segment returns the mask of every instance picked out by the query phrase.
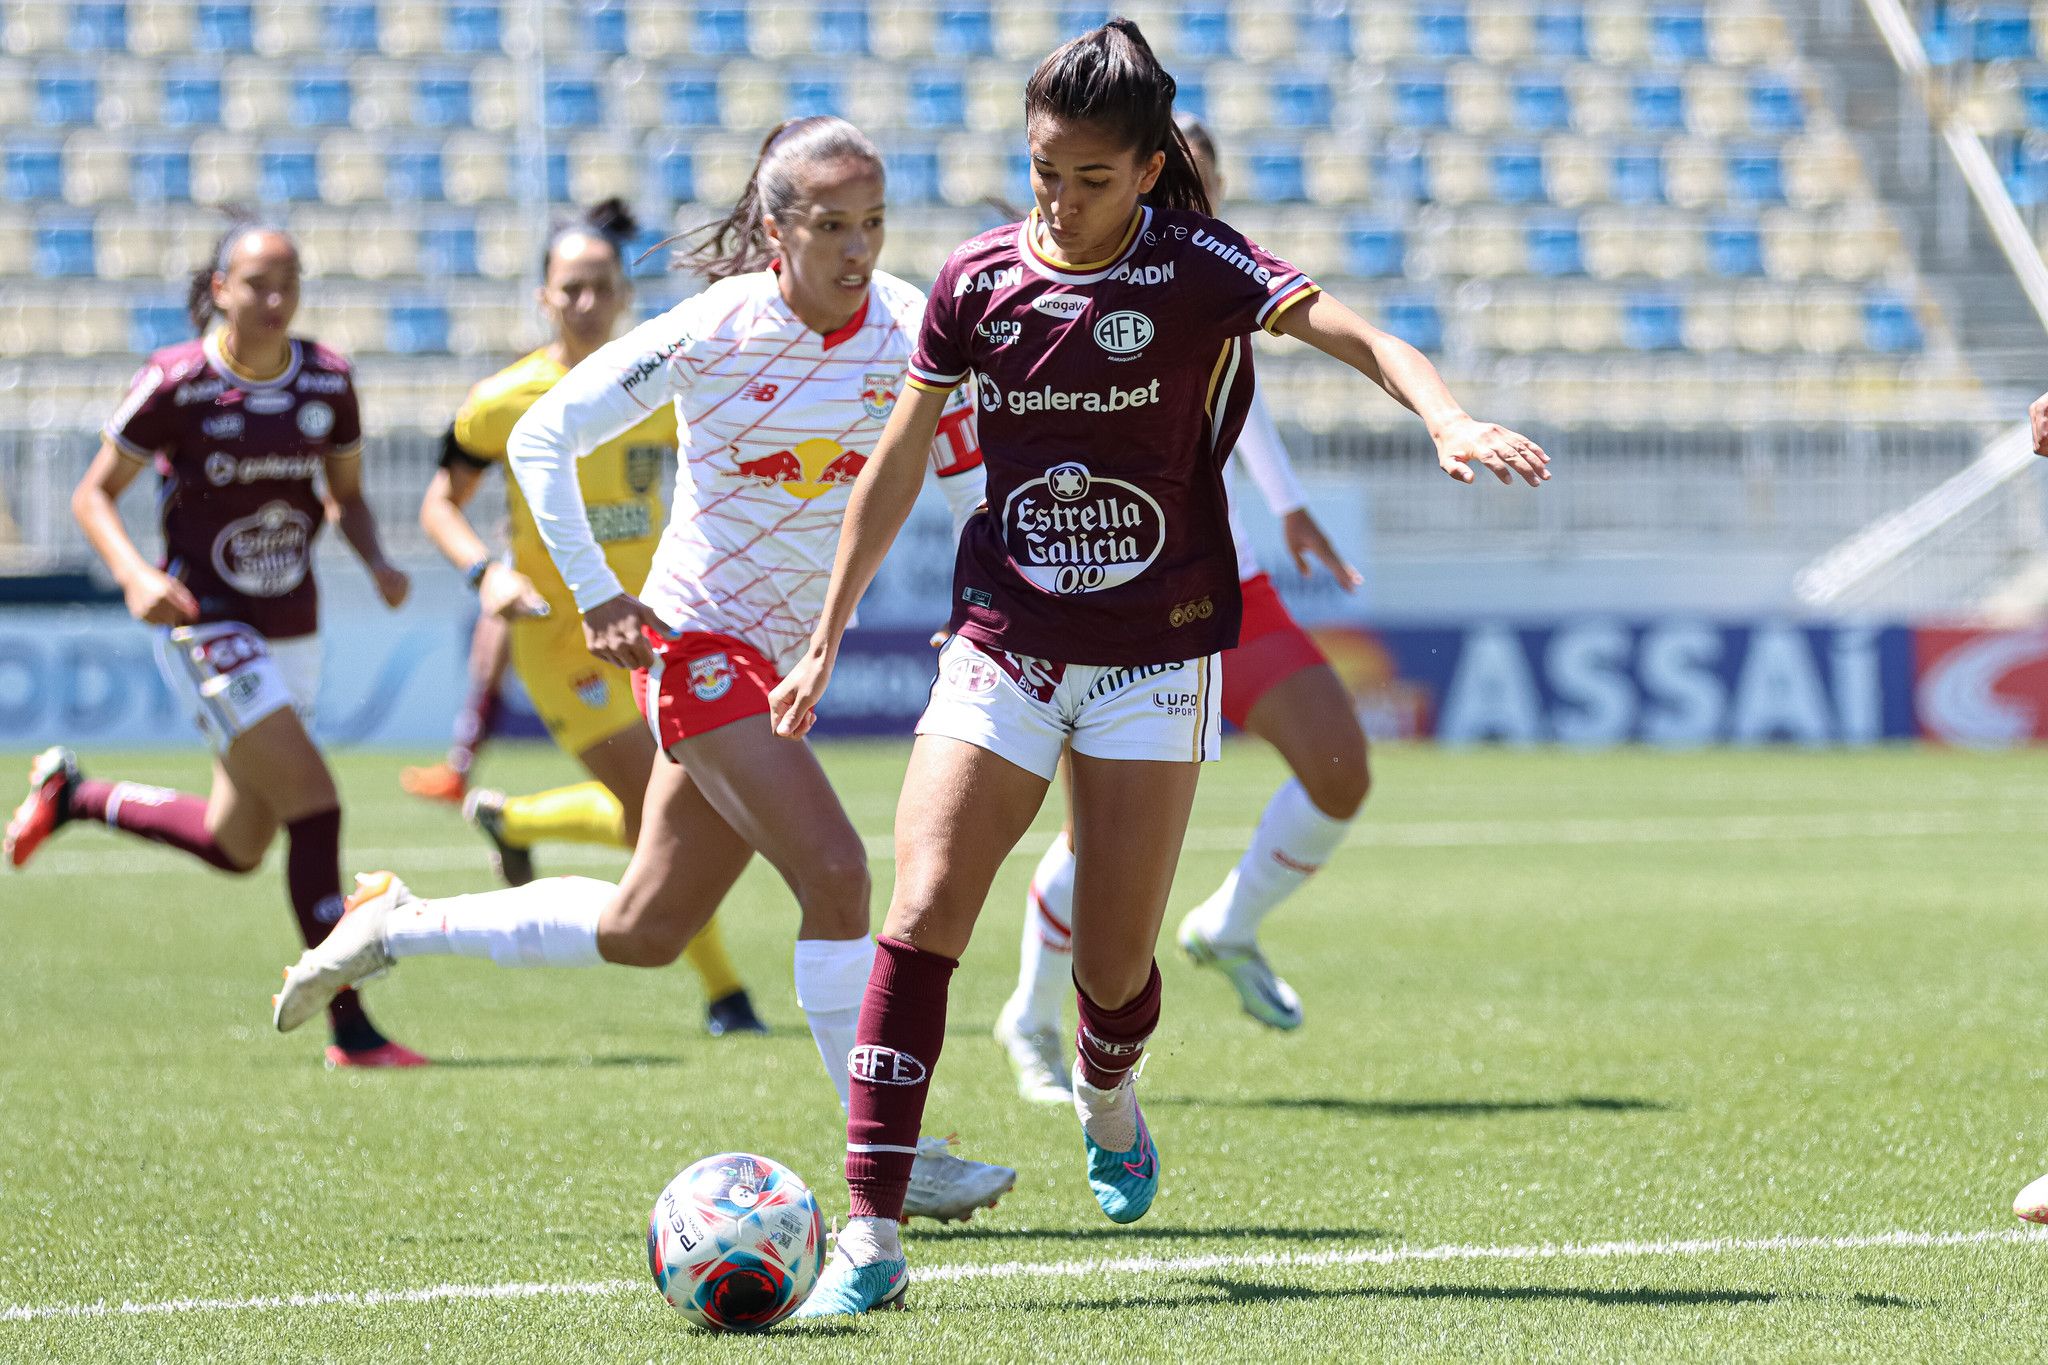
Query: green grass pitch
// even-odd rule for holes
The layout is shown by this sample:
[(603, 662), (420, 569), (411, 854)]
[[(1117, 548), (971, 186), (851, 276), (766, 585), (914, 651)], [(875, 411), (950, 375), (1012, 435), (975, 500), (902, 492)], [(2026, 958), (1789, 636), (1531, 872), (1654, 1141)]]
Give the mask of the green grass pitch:
[[(661, 1185), (697, 1156), (738, 1147), (788, 1161), (843, 1215), (840, 1117), (792, 997), (788, 965), (795, 909), (758, 862), (723, 913), (728, 935), (775, 1036), (711, 1042), (687, 971), (510, 972), (474, 962), (413, 962), (366, 992), (383, 1027), (440, 1062), (417, 1074), (327, 1073), (315, 1037), (272, 1034), (267, 996), (295, 946), (276, 867), (236, 880), (98, 830), (66, 830), (27, 872), (0, 878), (0, 1361), (1276, 1360), (2014, 1359), (2039, 1357), (2048, 1245), (2019, 1238), (2010, 1197), (2048, 1165), (2048, 981), (2041, 921), (2048, 856), (2048, 757), (1919, 752), (1574, 755), (1389, 749), (1353, 842), (1267, 929), (1269, 955), (1305, 998), (1307, 1027), (1280, 1037), (1242, 1017), (1222, 980), (1163, 953), (1167, 1009), (1142, 1090), (1164, 1159), (1164, 1192), (1144, 1222), (1118, 1230), (1091, 1204), (1072, 1114), (1021, 1105), (988, 1028), (1012, 978), (1025, 882), (1044, 833), (1009, 862), (961, 973), (927, 1127), (1023, 1172), (1013, 1196), (964, 1227), (913, 1226), (911, 1311), (861, 1323), (780, 1328), (762, 1340), (696, 1334), (644, 1284), (644, 1217)], [(342, 754), (350, 863), (395, 866), (428, 894), (487, 887), (484, 857), (454, 813), (397, 794), (398, 754)], [(1281, 772), (1268, 752), (1239, 743), (1206, 776), (1167, 926), (1223, 876)], [(826, 754), (857, 826), (885, 849), (904, 747), (832, 746)], [(190, 786), (204, 780), (198, 754), (86, 755), (87, 771)], [(520, 789), (569, 777), (552, 752), (506, 746), (486, 756), (485, 779)], [(563, 850), (542, 869), (605, 874), (622, 858)], [(891, 869), (877, 858), (878, 923)]]

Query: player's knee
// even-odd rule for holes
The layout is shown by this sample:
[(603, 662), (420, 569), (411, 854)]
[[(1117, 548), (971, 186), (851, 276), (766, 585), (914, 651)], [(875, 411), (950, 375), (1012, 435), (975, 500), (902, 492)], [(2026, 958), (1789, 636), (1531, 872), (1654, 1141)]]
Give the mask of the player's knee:
[(1155, 964), (1150, 956), (1126, 964), (1084, 963), (1077, 959), (1073, 971), (1074, 982), (1094, 1004), (1107, 1011), (1115, 1011), (1131, 1003), (1146, 989)]
[(1311, 765), (1297, 775), (1309, 800), (1323, 815), (1336, 820), (1349, 820), (1355, 817), (1370, 794), (1370, 772), (1362, 752), (1354, 757), (1332, 755), (1323, 762)]
[[(871, 891), (871, 881), (864, 847), (855, 839), (818, 849), (806, 862), (797, 891), (807, 922), (818, 916), (843, 919), (856, 918), (864, 921)], [(866, 932), (863, 922), (853, 932)]]
[(639, 920), (603, 927), (599, 937), (600, 956), (614, 965), (648, 968), (662, 968), (673, 964), (682, 954), (696, 931), (685, 931), (673, 925), (651, 920)]

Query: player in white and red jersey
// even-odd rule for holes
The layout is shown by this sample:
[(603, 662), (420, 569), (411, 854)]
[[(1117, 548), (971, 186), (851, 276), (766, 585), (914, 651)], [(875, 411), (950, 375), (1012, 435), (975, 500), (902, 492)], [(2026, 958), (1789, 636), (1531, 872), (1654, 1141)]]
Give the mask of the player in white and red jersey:
[[(318, 604), (312, 549), (326, 513), (320, 483), (334, 502), (342, 531), (370, 571), (386, 604), (397, 608), (408, 594), (407, 576), (384, 560), (361, 488), (361, 426), (350, 367), (338, 353), (288, 331), (299, 301), (299, 258), (290, 237), (273, 228), (242, 222), (228, 232), (194, 280), (189, 303), (198, 338), (153, 353), (105, 429), (102, 447), (72, 498), (73, 512), (139, 620), (155, 628), (158, 662), (169, 692), (186, 706), (215, 751), (212, 789), (206, 798), (139, 783), (86, 780), (68, 748), (51, 748), (35, 761), (29, 795), (6, 828), (6, 860), (20, 868), (55, 829), (70, 821), (90, 821), (175, 848), (225, 872), (251, 873), (283, 829), (289, 899), (306, 943), (319, 943), (341, 914), (339, 794), (308, 726), (319, 678)], [(410, 1066), (425, 1060), (380, 1035), (352, 992), (331, 1001), (329, 1063), (339, 1066)], [(145, 561), (123, 527), (116, 500), (146, 468), (161, 479), (162, 566)]]
[(1238, 643), (1242, 596), (1229, 538), (1221, 468), (1241, 429), (1253, 385), (1247, 335), (1258, 328), (1303, 339), (1354, 368), (1425, 418), (1445, 471), (1469, 483), (1474, 464), (1540, 484), (1546, 459), (1533, 442), (1465, 415), (1425, 357), (1321, 294), (1307, 277), (1214, 218), (1172, 108), (1175, 87), (1132, 22), (1119, 18), (1070, 42), (1040, 63), (1025, 92), (1035, 212), (959, 247), (938, 274), (910, 370), (910, 382), (850, 499), (829, 595), (812, 646), (772, 696), (779, 734), (801, 737), (824, 696), (842, 633), (917, 493), (925, 447), (958, 386), (970, 383), (980, 405), (988, 507), (969, 521), (956, 563), (953, 629), (911, 758), (896, 816), (896, 886), (860, 1015), (846, 1165), (853, 1214), (802, 1316), (855, 1314), (901, 1302), (909, 1277), (897, 1229), (913, 1142), (944, 1034), (950, 978), (997, 872), (1042, 805), (1063, 748), (1072, 754), (1076, 872), (1072, 937), (1080, 1024), (1073, 1084), (1091, 1190), (1105, 1214), (1121, 1224), (1143, 1216), (1157, 1193), (1161, 1160), (1137, 1104), (1134, 1081), (1161, 1002), (1154, 949), (1202, 762), (1217, 755), (1219, 653)]
[[(1233, 500), (1229, 520), (1245, 608), (1238, 644), (1223, 655), (1221, 711), (1232, 724), (1274, 746), (1294, 774), (1269, 801), (1248, 849), (1220, 887), (1182, 920), (1176, 938), (1191, 962), (1216, 968), (1229, 979), (1245, 1012), (1271, 1028), (1299, 1028), (1303, 1013), (1298, 995), (1268, 964), (1256, 938), (1263, 917), (1309, 880), (1340, 844), (1369, 792), (1367, 745), (1352, 699), (1315, 642), (1292, 617), (1258, 560)], [(1071, 1102), (1060, 1029), (1062, 1002), (1071, 990), (1074, 859), (1071, 828), (1063, 828), (1040, 859), (1027, 892), (1017, 986), (998, 1017), (993, 1033), (1010, 1058), (1021, 1096), (1047, 1104)], [(1294, 566), (1305, 576), (1312, 561), (1324, 564), (1345, 591), (1355, 590), (1363, 578), (1334, 548), (1313, 516), (1264, 399), (1255, 394), (1232, 454), (1281, 524)], [(1199, 121), (1184, 113), (1177, 118), (1211, 202), (1223, 197), (1213, 141)]]
[[(668, 965), (707, 921), (757, 851), (785, 878), (802, 911), (795, 952), (796, 993), (843, 1106), (860, 999), (874, 958), (865, 849), (812, 751), (774, 737), (767, 693), (804, 650), (824, 597), (849, 487), (885, 426), (924, 311), (922, 294), (874, 267), (884, 236), (884, 179), (879, 153), (855, 127), (832, 117), (790, 122), (769, 136), (745, 196), (691, 258), (715, 284), (592, 354), (535, 401), (514, 429), (507, 453), (538, 532), (584, 620), (586, 642), (597, 658), (631, 669), (644, 715), (663, 755), (647, 783), (640, 839), (621, 885), (568, 876), (480, 895), (422, 901), (388, 872), (364, 877), (334, 938), (290, 969), (274, 1015), (279, 1029), (295, 1028), (334, 992), (413, 956), (486, 956), (504, 965)], [(673, 403), (682, 440), (674, 512), (639, 597), (626, 591), (600, 548), (575, 472), (577, 459)], [(1014, 1170), (945, 1156), (942, 1142), (910, 1136), (917, 1188), (908, 1213), (956, 1219), (993, 1202), (1015, 1182)], [(947, 402), (926, 438), (927, 466), (962, 520), (981, 500), (980, 458), (971, 404)]]

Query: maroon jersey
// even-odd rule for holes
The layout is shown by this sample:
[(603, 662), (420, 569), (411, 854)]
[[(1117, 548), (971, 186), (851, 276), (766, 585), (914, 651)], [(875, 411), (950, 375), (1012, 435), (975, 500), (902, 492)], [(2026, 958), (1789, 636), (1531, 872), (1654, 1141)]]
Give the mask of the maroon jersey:
[(1102, 263), (1071, 264), (1047, 256), (1032, 240), (1037, 217), (984, 234), (955, 249), (933, 285), (909, 382), (944, 392), (974, 374), (987, 479), (987, 510), (969, 522), (958, 553), (952, 628), (986, 646), (1066, 663), (1125, 666), (1177, 662), (1235, 646), (1242, 608), (1222, 474), (1255, 388), (1248, 335), (1317, 290), (1307, 277), (1217, 220), (1187, 211), (1141, 208), (1118, 251)]
[(349, 365), (339, 354), (311, 341), (292, 339), (290, 363), (276, 379), (257, 381), (232, 370), (212, 337), (169, 347), (150, 356), (104, 433), (119, 451), (139, 461), (153, 461), (162, 479), (160, 510), (167, 572), (187, 586), (199, 602), (199, 622), (241, 621), (271, 639), (307, 635), (317, 630), (317, 592), (312, 570), (312, 548), (325, 514), (316, 479), (328, 458), (356, 456), (361, 442), (360, 418)]

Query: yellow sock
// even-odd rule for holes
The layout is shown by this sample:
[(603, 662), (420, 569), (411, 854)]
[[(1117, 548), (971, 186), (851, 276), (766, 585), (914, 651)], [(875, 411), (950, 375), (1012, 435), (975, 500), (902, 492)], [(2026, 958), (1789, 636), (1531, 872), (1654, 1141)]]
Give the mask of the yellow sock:
[(622, 808), (616, 798), (600, 783), (593, 781), (522, 796), (508, 796), (503, 803), (503, 830), (506, 841), (520, 848), (555, 841), (627, 847)]
[(743, 985), (726, 950), (718, 920), (714, 917), (695, 937), (685, 950), (684, 957), (698, 975), (708, 1000), (716, 1000), (742, 989)]

